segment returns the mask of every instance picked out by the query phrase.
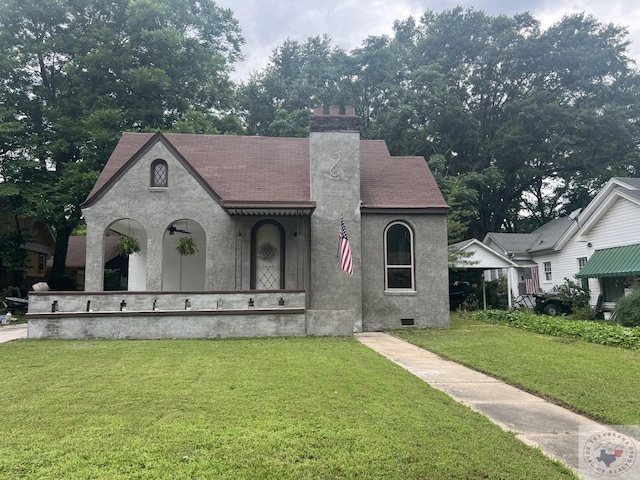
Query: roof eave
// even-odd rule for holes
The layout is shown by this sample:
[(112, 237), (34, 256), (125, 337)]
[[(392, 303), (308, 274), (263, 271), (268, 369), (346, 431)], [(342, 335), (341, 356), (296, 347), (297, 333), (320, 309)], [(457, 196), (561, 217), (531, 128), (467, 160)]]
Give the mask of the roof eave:
[(392, 206), (388, 207), (382, 206), (362, 206), (361, 208), (362, 213), (373, 214), (390, 214), (388, 213), (397, 214), (432, 214), (447, 215), (449, 211), (449, 206), (423, 207), (398, 207)]
[(316, 208), (316, 203), (311, 201), (307, 202), (273, 201), (253, 201), (231, 200), (220, 203), (222, 207), (230, 216), (255, 215), (285, 215), (310, 216)]

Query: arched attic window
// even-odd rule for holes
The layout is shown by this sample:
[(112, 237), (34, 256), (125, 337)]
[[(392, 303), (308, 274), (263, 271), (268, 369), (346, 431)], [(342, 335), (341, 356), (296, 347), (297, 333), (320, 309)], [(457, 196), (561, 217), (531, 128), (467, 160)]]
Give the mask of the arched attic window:
[(150, 176), (151, 174), (151, 181), (150, 183), (151, 187), (168, 187), (168, 167), (167, 162), (161, 159), (157, 159), (152, 162), (151, 167)]

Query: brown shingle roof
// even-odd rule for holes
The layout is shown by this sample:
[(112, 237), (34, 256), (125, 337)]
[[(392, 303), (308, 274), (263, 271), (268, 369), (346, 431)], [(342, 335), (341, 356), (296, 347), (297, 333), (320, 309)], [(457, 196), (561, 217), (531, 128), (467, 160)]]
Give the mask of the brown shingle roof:
[(376, 209), (394, 208), (399, 209), (448, 209), (446, 202), (426, 162), (423, 157), (402, 157), (390, 156), (384, 141), (380, 140), (361, 141), (361, 199), (363, 203), (363, 208)]
[[(111, 183), (126, 171), (146, 149), (155, 137), (160, 141), (166, 141), (169, 148), (173, 148), (211, 191), (212, 196), (223, 203), (246, 202), (264, 203), (277, 202), (292, 204), (310, 203), (309, 170), (309, 140), (304, 138), (260, 137), (214, 135), (125, 133), (116, 147), (85, 203), (90, 204), (96, 201)], [(383, 140), (361, 140), (361, 197), (364, 208), (376, 208), (446, 209), (447, 205), (424, 159), (420, 157), (391, 157)]]
[[(70, 236), (67, 250), (66, 265), (67, 268), (84, 268), (86, 263), (86, 236)], [(119, 236), (105, 236), (105, 262), (108, 262), (118, 256), (117, 249), (117, 244), (121, 237)], [(52, 259), (47, 263), (53, 264)]]

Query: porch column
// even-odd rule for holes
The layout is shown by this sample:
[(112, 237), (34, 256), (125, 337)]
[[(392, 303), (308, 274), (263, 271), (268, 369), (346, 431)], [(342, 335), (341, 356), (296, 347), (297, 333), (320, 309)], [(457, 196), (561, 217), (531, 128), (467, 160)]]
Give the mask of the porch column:
[(507, 278), (507, 288), (509, 293), (508, 298), (508, 309), (511, 310), (512, 308), (513, 300), (514, 296), (512, 288), (512, 272), (516, 271), (515, 272), (517, 278), (517, 271), (513, 267), (509, 267)]
[(97, 228), (93, 228), (89, 225), (87, 229), (86, 244), (85, 279), (85, 291), (92, 291), (94, 292), (103, 291), (104, 283), (104, 242), (103, 229)]
[(163, 261), (163, 241), (165, 230), (164, 229), (149, 230), (147, 245), (147, 266), (146, 291), (162, 291)]

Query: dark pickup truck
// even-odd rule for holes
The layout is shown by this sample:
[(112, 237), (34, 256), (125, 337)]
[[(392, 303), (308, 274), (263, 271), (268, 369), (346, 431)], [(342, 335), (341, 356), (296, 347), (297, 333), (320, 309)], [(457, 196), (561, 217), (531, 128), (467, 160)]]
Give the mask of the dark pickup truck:
[(538, 313), (543, 313), (552, 316), (563, 314), (569, 314), (572, 312), (572, 308), (570, 304), (564, 300), (558, 297), (558, 293), (554, 292), (546, 292), (544, 293), (535, 295), (536, 300), (535, 307), (535, 311)]

